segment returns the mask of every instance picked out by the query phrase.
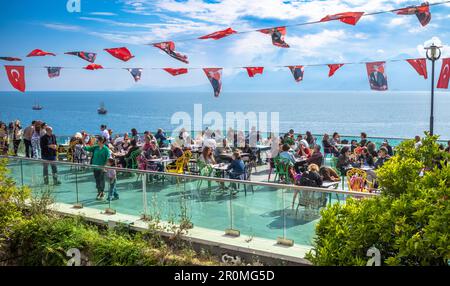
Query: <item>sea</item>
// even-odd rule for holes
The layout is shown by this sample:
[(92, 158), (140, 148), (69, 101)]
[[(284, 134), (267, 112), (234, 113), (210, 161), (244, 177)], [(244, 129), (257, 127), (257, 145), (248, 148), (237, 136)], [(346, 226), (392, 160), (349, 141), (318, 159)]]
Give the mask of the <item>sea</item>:
[[(129, 132), (132, 127), (141, 132), (148, 130), (154, 132), (158, 127), (170, 131), (181, 125), (176, 118), (189, 116), (191, 120), (191, 130), (204, 129), (208, 126), (208, 118), (222, 117), (225, 125), (227, 113), (240, 112), (247, 115), (253, 112), (257, 115), (266, 113), (269, 129), (271, 119), (278, 124), (279, 132), (286, 132), (292, 128), (298, 133), (310, 131), (314, 134), (338, 132), (345, 135), (358, 135), (364, 131), (370, 136), (404, 138), (411, 138), (429, 129), (430, 121), (430, 92), (420, 92), (393, 91), (385, 92), (359, 91), (341, 91), (261, 92), (223, 92), (219, 98), (214, 98), (213, 93), (195, 92), (120, 91), (122, 92), (28, 92), (23, 94), (15, 92), (0, 92), (0, 121), (9, 122), (18, 118), (24, 127), (34, 120), (42, 120), (54, 128), (55, 135), (68, 136), (85, 129), (89, 134), (98, 134), (100, 125), (105, 124), (116, 133)], [(434, 115), (434, 131), (444, 139), (450, 139), (450, 92), (437, 92), (435, 96)], [(97, 110), (102, 103), (109, 112), (105, 115), (98, 115)], [(194, 120), (194, 108), (201, 109), (201, 115)], [(44, 107), (39, 111), (32, 110), (32, 106), (37, 103)]]

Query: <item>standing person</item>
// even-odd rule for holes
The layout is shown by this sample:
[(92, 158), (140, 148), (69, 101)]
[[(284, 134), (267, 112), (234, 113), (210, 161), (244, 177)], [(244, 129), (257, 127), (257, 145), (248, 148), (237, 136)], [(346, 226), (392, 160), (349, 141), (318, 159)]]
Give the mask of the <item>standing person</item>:
[(101, 132), (101, 136), (105, 138), (107, 143), (108, 142), (110, 141), (110, 133), (109, 133), (106, 125), (101, 125), (100, 128)]
[(7, 155), (8, 153), (8, 145), (9, 147), (8, 140), (8, 133), (6, 124), (0, 121), (0, 155)]
[[(107, 171), (107, 175), (109, 183), (109, 189), (107, 201), (116, 200), (120, 199), (117, 191), (116, 186), (117, 177), (116, 170), (112, 169), (108, 169)], [(110, 158), (109, 158), (107, 162), (107, 166), (110, 167), (115, 167), (115, 163), (114, 159)]]
[(359, 144), (362, 147), (366, 146), (366, 145), (368, 142), (367, 138), (367, 134), (364, 132), (362, 132), (360, 136), (361, 140)]
[(25, 147), (25, 154), (27, 158), (29, 158), (33, 157), (32, 146), (31, 142), (32, 136), (34, 132), (34, 126), (36, 122), (37, 121), (32, 121), (31, 125), (25, 128), (23, 134), (23, 139)]
[(315, 143), (316, 139), (309, 130), (308, 132), (307, 130), (306, 135), (306, 140), (308, 144), (310, 149), (313, 148), (314, 148)]
[(14, 156), (17, 156), (19, 146), (21, 142), (22, 138), (22, 129), (21, 124), (19, 120), (16, 120), (13, 124), (11, 132), (11, 135), (13, 144), (13, 148)]
[[(46, 134), (40, 138), (40, 146), (42, 159), (48, 161), (56, 161), (57, 146), (56, 137), (53, 133), (51, 126), (46, 126)], [(62, 183), (58, 181), (57, 172), (57, 167), (54, 163), (50, 163), (52, 171), (53, 182), (56, 186)], [(44, 184), (49, 185), (48, 171), (48, 167), (49, 163), (45, 162), (43, 164), (43, 168)]]
[[(111, 152), (107, 146), (105, 145), (106, 139), (105, 137), (99, 137), (97, 140), (97, 145), (91, 146), (85, 146), (84, 149), (85, 150), (92, 153), (92, 157), (91, 164), (97, 166), (105, 166), (107, 162), (111, 155)], [(105, 180), (105, 173), (103, 169), (99, 168), (95, 168), (93, 172), (96, 182), (96, 187), (98, 192), (97, 196), (97, 200), (100, 200), (104, 198)]]
[(37, 121), (38, 122), (35, 122), (33, 133), (31, 139), (32, 150), (33, 158), (36, 159), (40, 159), (41, 157), (41, 149), (40, 140), (42, 132), (41, 131), (41, 122)]
[(415, 144), (414, 144), (416, 149), (419, 149), (423, 144), (421, 140), (421, 137), (417, 135), (414, 140), (415, 140)]

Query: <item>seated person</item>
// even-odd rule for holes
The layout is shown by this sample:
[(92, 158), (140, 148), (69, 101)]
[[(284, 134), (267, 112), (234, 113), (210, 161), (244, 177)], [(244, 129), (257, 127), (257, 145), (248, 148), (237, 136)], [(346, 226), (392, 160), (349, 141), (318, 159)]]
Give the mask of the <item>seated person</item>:
[(324, 134), (322, 142), (322, 144), (324, 148), (324, 154), (334, 154), (332, 155), (337, 156), (339, 155), (339, 151), (336, 146), (331, 145), (328, 134)]
[(340, 177), (339, 176), (334, 169), (331, 168), (326, 166), (322, 166), (320, 169), (320, 174), (322, 177), (324, 182), (325, 181), (338, 182), (340, 181)]
[[(301, 157), (305, 157), (309, 158), (312, 154), (312, 152), (308, 146), (307, 143), (305, 144), (304, 140), (300, 140), (299, 143), (297, 150), (297, 155)], [(299, 136), (301, 136), (300, 134)]]
[(227, 171), (229, 171), (229, 175), (230, 179), (240, 179), (243, 174), (245, 174), (245, 165), (243, 161), (239, 152), (234, 152), (232, 157), (233, 159), (230, 165), (228, 166)]
[(367, 147), (363, 147), (362, 149), (362, 153), (361, 154), (357, 156), (357, 160), (360, 164), (361, 167), (368, 166), (373, 166), (374, 164), (374, 160), (372, 156), (369, 152)]
[(319, 167), (315, 164), (310, 164), (307, 171), (303, 172), (302, 176), (300, 180), (300, 185), (302, 186), (317, 187), (321, 187), (323, 183), (323, 179), (319, 173)]
[(323, 159), (323, 155), (321, 152), (321, 146), (319, 145), (315, 145), (314, 147), (314, 151), (311, 156), (306, 160), (307, 164), (315, 164), (320, 167), (322, 165)]
[(347, 171), (352, 164), (351, 156), (351, 152), (349, 148), (347, 147), (343, 147), (341, 150), (338, 160), (336, 164), (336, 168), (342, 173), (340, 174), (346, 174)]
[(385, 147), (388, 152), (389, 157), (390, 156), (393, 156), (394, 154), (392, 146), (391, 147), (386, 139), (385, 139), (382, 144), (382, 147)]
[(378, 153), (378, 158), (376, 162), (374, 164), (375, 169), (381, 168), (388, 159), (389, 161), (390, 156), (388, 155), (388, 151), (385, 147), (381, 147)]
[(163, 164), (160, 162), (149, 162), (147, 161), (151, 159), (157, 159), (161, 158), (161, 154), (155, 142), (150, 142), (148, 147), (147, 150), (143, 151), (143, 157), (147, 162), (145, 162), (147, 167), (149, 170), (158, 171), (162, 172), (164, 169)]
[(331, 139), (330, 140), (330, 144), (333, 146), (337, 147), (337, 144), (341, 144), (340, 135), (336, 132), (334, 132)]
[(171, 144), (171, 149), (169, 153), (169, 157), (172, 159), (177, 159), (183, 156), (184, 152), (183, 152), (182, 148), (180, 148), (178, 144), (174, 142), (174, 143)]
[(199, 160), (203, 162), (208, 165), (212, 165), (216, 164), (216, 162), (213, 155), (212, 150), (211, 148), (206, 146), (206, 147), (203, 148), (202, 153), (199, 157)]
[(246, 141), (244, 147), (240, 150), (242, 150), (242, 153), (246, 153), (250, 155), (249, 156), (250, 161), (255, 161), (257, 157), (257, 156), (255, 148), (250, 147), (249, 143), (250, 142)]
[(370, 142), (368, 143), (367, 144), (367, 149), (369, 153), (373, 158), (377, 158), (378, 154), (378, 152), (377, 152), (375, 143), (371, 142)]
[[(127, 168), (131, 168), (132, 166), (131, 154), (135, 151), (139, 150), (139, 148), (137, 145), (137, 141), (134, 139), (132, 139), (130, 144), (130, 148), (128, 148), (127, 154), (123, 157), (119, 157), (121, 158), (120, 160), (123, 165), (121, 166), (125, 166)], [(123, 164), (124, 163), (126, 164)]]
[(355, 150), (358, 146), (357, 140), (351, 140), (351, 153), (354, 153)]
[(279, 156), (280, 158), (287, 159), (290, 163), (295, 164), (296, 162), (294, 155), (290, 152), (290, 146), (287, 144), (283, 144), (281, 148), (281, 151), (278, 156)]
[(167, 139), (165, 132), (161, 129), (162, 128), (158, 129), (157, 134), (156, 132), (155, 138), (159, 144), (159, 147), (163, 147), (165, 143), (165, 142)]

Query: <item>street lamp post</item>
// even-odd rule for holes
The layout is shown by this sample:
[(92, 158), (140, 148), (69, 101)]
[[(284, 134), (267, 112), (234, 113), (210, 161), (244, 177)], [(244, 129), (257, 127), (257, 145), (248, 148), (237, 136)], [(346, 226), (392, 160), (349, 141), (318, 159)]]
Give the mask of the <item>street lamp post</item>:
[(427, 59), (431, 61), (432, 63), (432, 67), (431, 88), (431, 106), (430, 125), (430, 135), (434, 135), (434, 85), (435, 65), (435, 61), (439, 60), (441, 56), (441, 52), (440, 47), (437, 46), (433, 43), (432, 45), (426, 48), (425, 47)]

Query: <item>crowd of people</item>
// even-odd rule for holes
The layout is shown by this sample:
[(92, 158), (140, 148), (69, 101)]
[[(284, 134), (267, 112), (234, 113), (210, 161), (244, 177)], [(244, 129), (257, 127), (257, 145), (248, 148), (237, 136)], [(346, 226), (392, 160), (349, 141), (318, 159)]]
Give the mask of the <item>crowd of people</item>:
[[(59, 183), (56, 164), (50, 162), (57, 160), (60, 152), (66, 153), (68, 160), (76, 163), (157, 171), (163, 172), (166, 168), (160, 159), (165, 158), (170, 160), (172, 165), (188, 151), (197, 153), (202, 166), (213, 166), (217, 164), (226, 164), (229, 177), (235, 179), (243, 178), (248, 163), (263, 164), (259, 145), (270, 146), (266, 159), (274, 167), (274, 158), (281, 158), (291, 165), (292, 178), (303, 178), (303, 180), (292, 180), (296, 184), (312, 186), (321, 186), (324, 181), (336, 182), (351, 168), (369, 167), (367, 173), (370, 180), (376, 180), (375, 170), (381, 167), (394, 153), (394, 149), (386, 139), (377, 150), (377, 144), (368, 140), (367, 133), (361, 133), (360, 140), (341, 140), (339, 133), (335, 132), (332, 136), (324, 134), (320, 143), (308, 130), (304, 135), (296, 133), (293, 129), (280, 137), (270, 133), (266, 139), (254, 128), (247, 134), (230, 128), (224, 136), (219, 129), (215, 131), (207, 129), (199, 133), (194, 137), (183, 128), (173, 139), (161, 128), (154, 133), (147, 131), (141, 134), (135, 128), (124, 134), (115, 134), (105, 125), (101, 125), (97, 135), (91, 135), (84, 131), (77, 132), (70, 139), (69, 145), (60, 150), (61, 146), (58, 144), (52, 128), (42, 121), (36, 120), (23, 129), (19, 120), (7, 124), (0, 122), (0, 155), (7, 155), (8, 151), (17, 156), (19, 147), (22, 141), (25, 148), (24, 156), (47, 161), (43, 166), (44, 183), (49, 184), (48, 166), (51, 166), (54, 185)], [(106, 172), (102, 169), (94, 169), (98, 200), (105, 198), (105, 180), (109, 180), (108, 200), (119, 199), (115, 186), (117, 174), (111, 171)], [(327, 156), (334, 158), (335, 165), (332, 167), (323, 165)], [(422, 144), (420, 137), (416, 136), (416, 149)], [(450, 140), (444, 148), (446, 152), (450, 152)]]

